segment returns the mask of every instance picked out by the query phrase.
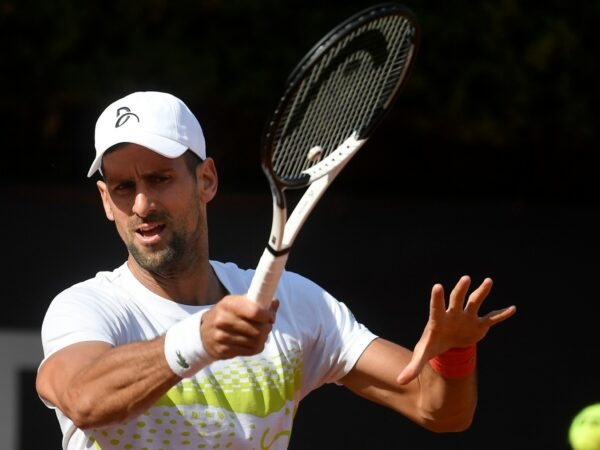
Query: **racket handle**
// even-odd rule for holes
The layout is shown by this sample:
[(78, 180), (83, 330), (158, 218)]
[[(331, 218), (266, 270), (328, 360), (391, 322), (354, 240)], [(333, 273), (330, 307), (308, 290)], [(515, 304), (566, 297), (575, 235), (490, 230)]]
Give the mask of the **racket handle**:
[(264, 307), (268, 306), (274, 297), (275, 292), (282, 273), (285, 267), (288, 257), (288, 253), (279, 256), (275, 256), (267, 249), (265, 249), (258, 264), (247, 294), (247, 297)]

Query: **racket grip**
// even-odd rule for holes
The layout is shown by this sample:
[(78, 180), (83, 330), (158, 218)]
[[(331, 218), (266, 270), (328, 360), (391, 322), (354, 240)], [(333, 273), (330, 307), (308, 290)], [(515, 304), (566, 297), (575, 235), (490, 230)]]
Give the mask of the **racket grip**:
[(283, 255), (275, 256), (266, 248), (261, 257), (250, 285), (247, 295), (247, 297), (264, 307), (268, 306), (274, 297), (275, 292), (282, 273), (285, 267), (289, 253), (284, 253)]

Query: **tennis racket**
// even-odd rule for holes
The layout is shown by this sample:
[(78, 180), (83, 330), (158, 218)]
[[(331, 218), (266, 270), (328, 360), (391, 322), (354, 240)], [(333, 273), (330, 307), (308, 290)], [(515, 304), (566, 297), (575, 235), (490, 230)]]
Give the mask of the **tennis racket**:
[[(268, 243), (260, 259), (247, 294), (249, 298), (266, 307), (272, 300), (293, 243), (304, 223), (327, 188), (347, 163), (367, 141), (392, 105), (406, 79), (413, 62), (420, 35), (418, 24), (412, 12), (404, 6), (394, 3), (383, 3), (364, 10), (344, 21), (327, 34), (307, 53), (288, 78), (286, 88), (272, 116), (266, 125), (262, 138), (261, 166), (269, 182), (273, 200), (272, 226)], [(285, 190), (306, 188), (288, 219)]]

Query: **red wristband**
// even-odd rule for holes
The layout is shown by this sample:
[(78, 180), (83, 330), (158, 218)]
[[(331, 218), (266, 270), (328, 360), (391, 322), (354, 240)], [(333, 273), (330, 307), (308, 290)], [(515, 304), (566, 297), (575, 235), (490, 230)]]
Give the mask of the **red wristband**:
[(475, 371), (476, 365), (476, 345), (467, 347), (450, 349), (443, 353), (433, 358), (429, 361), (432, 368), (443, 377), (447, 379), (459, 379), (468, 377)]

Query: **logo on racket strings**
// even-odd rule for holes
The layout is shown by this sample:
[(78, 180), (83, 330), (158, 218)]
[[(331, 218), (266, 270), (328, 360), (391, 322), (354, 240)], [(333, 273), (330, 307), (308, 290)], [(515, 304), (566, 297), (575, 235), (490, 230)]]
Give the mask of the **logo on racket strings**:
[[(340, 68), (345, 77), (352, 77), (357, 73), (363, 64), (363, 60), (370, 60), (372, 72), (384, 66), (388, 60), (390, 53), (386, 36), (379, 30), (369, 29), (355, 36), (343, 45), (325, 67), (315, 64), (311, 69), (311, 77), (315, 74), (319, 75), (310, 85), (306, 91), (304, 99), (293, 111), (288, 121), (290, 125), (285, 128), (282, 138), (285, 138), (293, 133), (303, 121), (310, 105), (319, 95), (323, 86), (327, 85), (335, 72)], [(362, 58), (362, 54), (368, 55), (369, 58)], [(329, 88), (338, 89), (337, 85)], [(309, 78), (307, 73), (304, 78)]]

